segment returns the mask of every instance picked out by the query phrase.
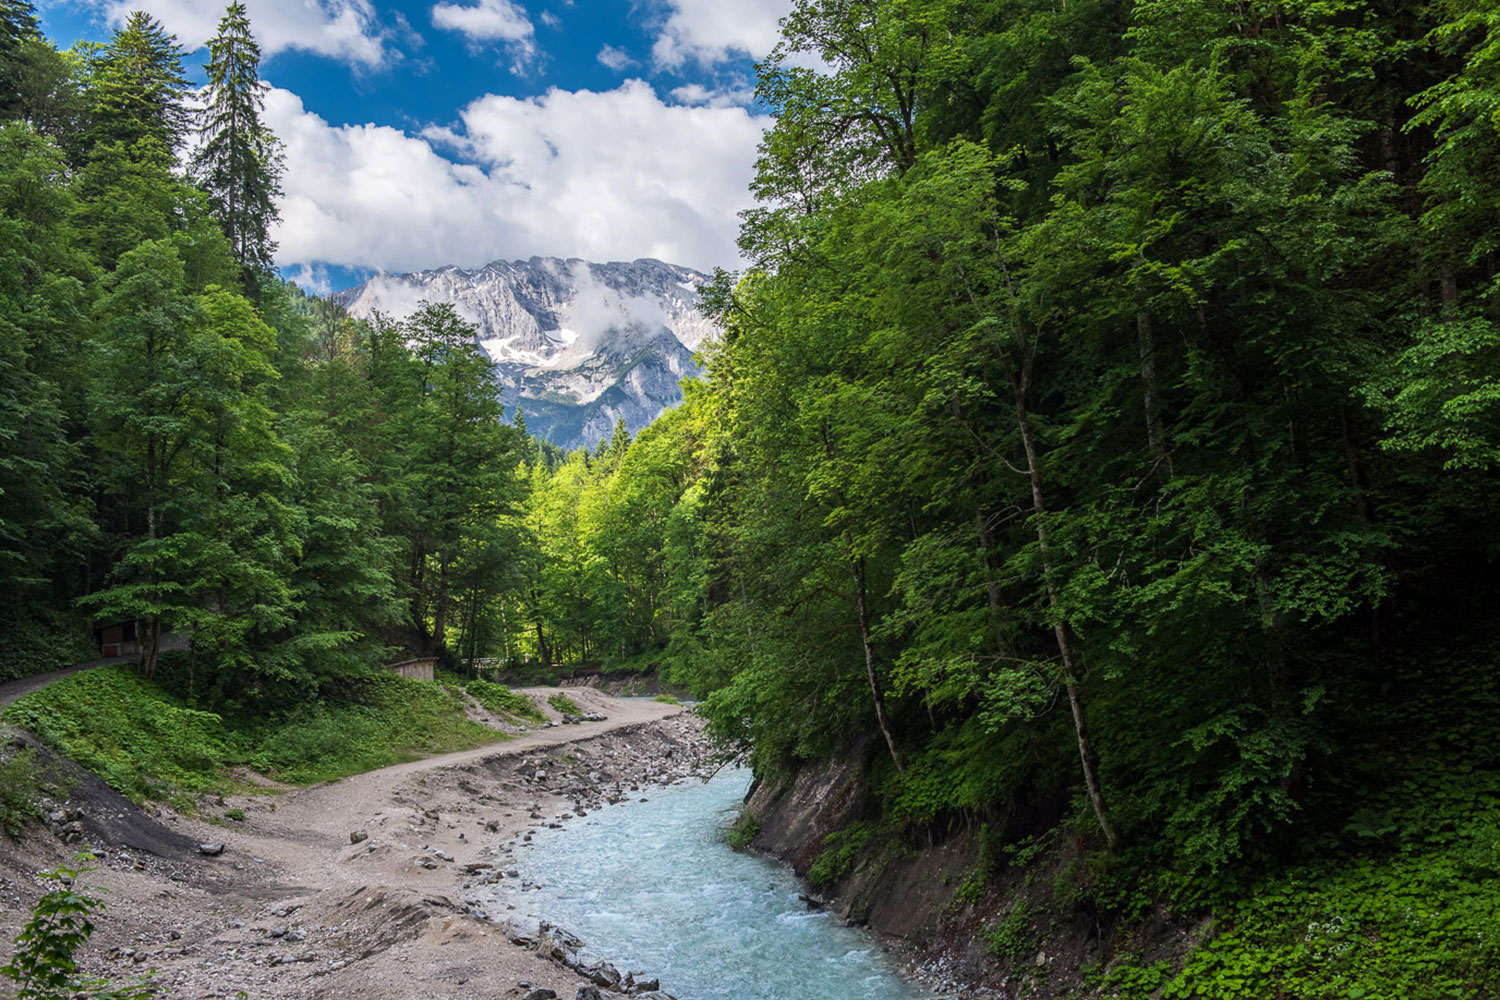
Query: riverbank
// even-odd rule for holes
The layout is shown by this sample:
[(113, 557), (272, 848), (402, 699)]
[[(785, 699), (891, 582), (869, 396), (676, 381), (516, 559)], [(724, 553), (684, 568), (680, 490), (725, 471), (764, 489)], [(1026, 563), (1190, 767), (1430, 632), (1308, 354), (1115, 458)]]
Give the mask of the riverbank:
[[(499, 903), (528, 891), (507, 873), (506, 859), (531, 828), (567, 819), (693, 773), (708, 751), (698, 720), (676, 705), (612, 698), (594, 690), (573, 688), (567, 693), (584, 710), (606, 720), (528, 731), (510, 742), (398, 765), (303, 789), (225, 798), (221, 815), (243, 816), (220, 825), (155, 806), (141, 810), (82, 775), (53, 828), (34, 828), (20, 841), (7, 843), (0, 870), (0, 954), (4, 954), (43, 887), (34, 873), (71, 862), (86, 843), (100, 853), (84, 883), (106, 891), (108, 911), (81, 957), (86, 971), (119, 979), (148, 973), (175, 997), (271, 1000), (376, 996), (392, 1000), (491, 1000), (546, 989), (571, 999), (586, 980), (508, 938), (477, 910), (481, 896)], [(57, 835), (72, 822), (85, 836), (76, 843)], [(204, 855), (198, 845), (221, 845), (223, 854)], [(551, 689), (532, 691), (543, 704)]]

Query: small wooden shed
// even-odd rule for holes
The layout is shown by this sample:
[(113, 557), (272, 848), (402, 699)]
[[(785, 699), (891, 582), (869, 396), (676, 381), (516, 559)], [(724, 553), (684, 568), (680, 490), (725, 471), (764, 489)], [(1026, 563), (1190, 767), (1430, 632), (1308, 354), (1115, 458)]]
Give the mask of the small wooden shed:
[(136, 621), (115, 622), (95, 627), (94, 632), (101, 657), (110, 658), (125, 655), (139, 655), (140, 649), (136, 631)]
[(430, 682), (434, 680), (434, 672), (437, 661), (437, 657), (422, 657), (403, 661), (389, 665), (387, 669), (406, 678)]

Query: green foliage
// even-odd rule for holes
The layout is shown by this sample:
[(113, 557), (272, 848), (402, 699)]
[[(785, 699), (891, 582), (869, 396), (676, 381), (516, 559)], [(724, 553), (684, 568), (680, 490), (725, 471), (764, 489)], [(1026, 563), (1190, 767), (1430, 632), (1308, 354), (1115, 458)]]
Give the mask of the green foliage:
[(266, 726), (251, 719), (236, 720), (237, 741), (248, 750), (244, 762), (279, 779), (299, 784), (323, 781), (410, 760), (418, 756), (467, 749), (502, 739), (501, 734), (467, 720), (461, 695), (436, 685), (382, 673), (350, 681), (340, 698), (300, 706)]
[(742, 852), (748, 850), (760, 831), (760, 824), (749, 810), (743, 810), (729, 830), (726, 837), (726, 842), (733, 850)]
[(198, 710), (166, 693), (125, 667), (101, 667), (65, 678), (24, 697), (6, 709), (2, 718), (37, 735), (42, 741), (99, 776), (131, 799), (170, 798), (185, 804), (190, 793), (226, 791), (230, 785), (219, 769), (232, 757), (229, 737), (219, 715)]
[(182, 67), (183, 53), (176, 40), (160, 23), (142, 11), (133, 11), (89, 67), (88, 91), (91, 97), (89, 140), (107, 149), (108, 144), (118, 142), (129, 148), (143, 142), (172, 155), (185, 140), (190, 120), (183, 99), (189, 86)]
[(548, 696), (548, 703), (552, 708), (560, 713), (578, 715), (582, 713), (581, 708), (570, 698), (561, 691)]
[(281, 192), (282, 155), (279, 142), (260, 121), (266, 87), (259, 77), (260, 48), (254, 39), (243, 3), (229, 3), (215, 36), (208, 43), (210, 58), (206, 66), (207, 82), (201, 132), (203, 141), (193, 155), (193, 172), (208, 196), (215, 216), (220, 222), (250, 290), (270, 275), (275, 245), (268, 232), (280, 216), (275, 203)]
[(479, 679), (474, 679), (464, 683), (464, 689), (490, 712), (536, 722), (545, 721), (545, 716), (530, 696), (516, 692), (504, 686)]
[(682, 705), (681, 701), (673, 695), (669, 693), (663, 693), (657, 695), (653, 700), (654, 702), (672, 705)]
[(986, 947), (989, 953), (1012, 963), (1022, 962), (1036, 952), (1038, 937), (1034, 924), (1037, 914), (1024, 899), (1019, 899), (1008, 907), (996, 921), (988, 927), (984, 934)]
[(831, 833), (823, 838), (820, 851), (807, 873), (808, 882), (817, 887), (828, 886), (844, 878), (863, 860), (876, 832), (875, 825), (864, 821), (857, 821), (842, 829)]
[(60, 1000), (81, 996), (97, 1000), (136, 1000), (157, 995), (158, 991), (149, 984), (111, 985), (105, 980), (79, 976), (75, 953), (91, 936), (95, 928), (95, 918), (104, 912), (104, 902), (77, 883), (77, 879), (93, 869), (59, 869), (41, 873), (41, 878), (58, 884), (38, 899), (27, 922), (15, 939), (16, 950), (9, 963), (0, 968), (0, 973), (17, 983), (17, 1000)]
[(42, 816), (39, 800), (42, 793), (43, 783), (38, 767), (34, 749), (13, 745), (0, 747), (0, 831), (11, 837), (19, 837), (27, 823)]
[(25, 728), (134, 799), (167, 798), (188, 809), (195, 794), (231, 792), (235, 787), (226, 769), (245, 764), (283, 781), (302, 784), (331, 779), (407, 760), (419, 755), (466, 749), (498, 740), (501, 734), (467, 720), (461, 696), (435, 685), (381, 673), (353, 678), (319, 698), (307, 699), (288, 708), (261, 707), (218, 714), (200, 711), (125, 667), (100, 667), (54, 683), (19, 700), (5, 711), (4, 720)]

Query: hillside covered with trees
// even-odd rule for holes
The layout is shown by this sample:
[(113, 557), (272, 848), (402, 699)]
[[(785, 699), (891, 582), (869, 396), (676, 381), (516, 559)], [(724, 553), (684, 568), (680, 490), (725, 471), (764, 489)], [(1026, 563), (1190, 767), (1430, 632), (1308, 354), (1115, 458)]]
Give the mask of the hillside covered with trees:
[[(403, 321), (357, 323), (271, 274), (278, 144), (258, 123), (257, 51), (236, 4), (211, 48), (206, 110), (189, 112), (179, 49), (151, 19), (137, 14), (105, 45), (60, 52), (40, 38), (25, 0), (0, 0), (0, 623), (0, 678), (87, 659), (94, 623), (135, 622), (151, 679), (162, 635), (191, 634), (190, 651), (163, 655), (158, 680), (203, 709), (282, 708), (325, 697), (403, 653), (497, 659), (520, 673), (650, 667), (701, 696), (714, 734), (770, 781), (854, 753), (876, 806), (831, 846), (849, 861), (981, 830), (986, 852), (960, 902), (988, 907), (988, 947), (1001, 962), (1030, 962), (1038, 913), (1124, 930), (1102, 985), (1124, 996), (1454, 998), (1500, 995), (1500, 753), (1494, 746), (1500, 707), (1500, 311), (1500, 3), (1469, 1), (800, 0), (759, 80), (772, 113), (742, 234), (747, 271), (719, 277), (710, 305), (725, 331), (681, 405), (639, 434), (565, 456), (525, 435), (524, 414), (501, 414), (490, 369), (458, 314), (432, 305)], [(1130, 929), (1162, 915), (1214, 918), (1215, 934), (1185, 958), (1132, 957)], [(989, 889), (1022, 860), (1065, 849), (1071, 858), (1035, 912)]]

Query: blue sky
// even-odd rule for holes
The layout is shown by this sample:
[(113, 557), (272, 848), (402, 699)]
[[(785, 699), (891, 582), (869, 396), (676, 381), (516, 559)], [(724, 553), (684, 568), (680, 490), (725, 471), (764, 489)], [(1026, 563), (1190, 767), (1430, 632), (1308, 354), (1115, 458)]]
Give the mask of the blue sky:
[[(756, 143), (768, 122), (753, 105), (753, 60), (768, 54), (790, 0), (445, 0), (424, 3), (375, 0), (245, 0), (265, 55), (261, 75), (270, 84), (266, 118), (286, 146), (279, 264), (314, 290), (340, 287), (375, 270), (401, 271), (546, 254), (610, 261), (650, 256), (704, 269), (735, 265), (736, 214), (746, 207)], [(44, 31), (62, 47), (78, 39), (101, 40), (137, 6), (156, 17), (193, 53), (213, 33), (225, 0), (40, 0)], [(201, 77), (202, 51), (187, 59), (195, 78)]]

